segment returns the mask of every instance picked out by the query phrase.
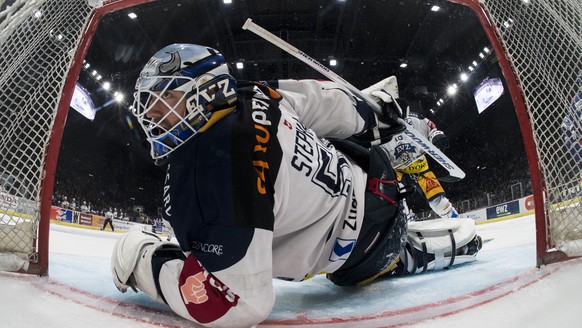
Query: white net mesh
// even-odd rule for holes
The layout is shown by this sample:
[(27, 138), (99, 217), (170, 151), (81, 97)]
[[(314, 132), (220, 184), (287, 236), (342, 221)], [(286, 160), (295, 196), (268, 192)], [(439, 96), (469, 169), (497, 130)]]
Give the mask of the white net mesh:
[(582, 256), (582, 209), (580, 205), (581, 193), (581, 163), (575, 159), (576, 155), (568, 149), (566, 133), (562, 128), (565, 116), (572, 115), (579, 118), (573, 127), (580, 135), (580, 113), (574, 113), (573, 100), (578, 93), (582, 92), (577, 81), (582, 73), (582, 0), (483, 0), (483, 6), (489, 15), (504, 46), (519, 81), (532, 126), (540, 166), (544, 180), (546, 217), (548, 234), (547, 248), (556, 247), (570, 256)]
[[(6, 4), (0, 0), (0, 91), (0, 201), (0, 253), (13, 255), (27, 262), (38, 262), (38, 248), (36, 242), (38, 235), (41, 183), (44, 176), (44, 166), (47, 148), (64, 84), (91, 10), (86, 0), (75, 0), (53, 1), (44, 0), (30, 1), (19, 0)], [(23, 264), (22, 270), (28, 266)], [(5, 254), (2, 259), (8, 258)]]

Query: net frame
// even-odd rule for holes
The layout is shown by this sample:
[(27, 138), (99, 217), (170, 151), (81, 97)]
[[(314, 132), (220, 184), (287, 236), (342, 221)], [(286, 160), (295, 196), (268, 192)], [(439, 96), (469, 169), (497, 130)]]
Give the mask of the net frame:
[[(477, 15), (494, 49), (514, 103), (524, 142), (530, 171), (535, 207), (537, 265), (541, 265), (582, 256), (582, 213), (581, 198), (582, 176), (581, 163), (575, 164), (564, 144), (559, 125), (577, 92), (582, 92), (576, 85), (576, 80), (582, 70), (582, 2), (575, 0), (554, 0), (550, 1), (528, 0), (483, 0), (463, 1), (451, 0), (470, 7)], [(573, 188), (574, 192), (563, 197), (555, 195)]]
[[(24, 109), (6, 116), (0, 111), (0, 150), (19, 154), (28, 172), (6, 157), (0, 160), (0, 170), (25, 180), (26, 188), (13, 193), (24, 201), (10, 215), (0, 212), (0, 216), (12, 218), (16, 216), (18, 222), (0, 223), (0, 238), (14, 239), (11, 234), (24, 235), (32, 240), (25, 246), (15, 243), (28, 263), (15, 271), (44, 275), (48, 274), (48, 245), (51, 204), (58, 155), (70, 101), (88, 49), (101, 18), (107, 13), (156, 0), (112, 0), (108, 1), (88, 0), (17, 0), (0, 14), (0, 85), (3, 91), (0, 105), (8, 107), (7, 102), (13, 97), (22, 102)], [(573, 61), (582, 57), (582, 45), (580, 29), (582, 25), (582, 3), (578, 0), (528, 1), (532, 7), (528, 9), (523, 0), (447, 0), (470, 8), (476, 14), (496, 54), (514, 104), (521, 129), (531, 175), (537, 231), (537, 261), (539, 265), (582, 255), (582, 243), (578, 242), (582, 219), (581, 207), (566, 203), (551, 195), (576, 185), (577, 181), (568, 178), (576, 167), (568, 167), (566, 151), (554, 151), (559, 143), (555, 121), (561, 116), (575, 90), (565, 87), (575, 81), (575, 72), (582, 72), (582, 63)], [(48, 29), (18, 41), (19, 29), (34, 28), (27, 19), (47, 19)], [(17, 93), (32, 79), (43, 75), (58, 80), (56, 84), (45, 80), (24, 97)], [(546, 35), (565, 38), (566, 42), (547, 42), (547, 57), (533, 51), (537, 42)], [(32, 137), (23, 136), (22, 129), (3, 130), (2, 125), (13, 118), (20, 121), (16, 126), (45, 132)], [(19, 61), (19, 65), (6, 66), (5, 45), (11, 42), (19, 44), (19, 53), (10, 59)], [(40, 73), (35, 66), (26, 66), (31, 58), (39, 58), (44, 55), (48, 69)], [(43, 43), (38, 38), (45, 38), (52, 42), (48, 49), (57, 61), (51, 64), (52, 57), (34, 47)], [(533, 8), (550, 18), (529, 25)], [(64, 29), (69, 34), (64, 40), (72, 40), (70, 44), (59, 44), (57, 31)], [(31, 102), (24, 98), (46, 97), (46, 102)], [(549, 88), (535, 88), (541, 81), (549, 81)], [(513, 29), (504, 28), (504, 24), (513, 17)], [(19, 149), (25, 142), (35, 145), (32, 149)], [(538, 55), (527, 57), (523, 53), (524, 49)], [(25, 140), (16, 145), (7, 145), (12, 140)], [(6, 250), (0, 246), (0, 263)], [(543, 101), (548, 94), (553, 95), (550, 102)], [(18, 227), (20, 221), (33, 223)], [(2, 198), (0, 205), (5, 206), (9, 202)], [(560, 57), (565, 50), (570, 56)], [(41, 8), (41, 17), (35, 17)], [(66, 7), (71, 11), (58, 11)]]
[[(155, 0), (67, 0), (63, 1), (49, 0), (17, 0), (0, 13), (0, 85), (3, 91), (1, 101), (0, 123), (12, 125), (5, 129), (0, 129), (0, 150), (9, 154), (0, 160), (0, 170), (11, 176), (25, 177), (22, 183), (28, 186), (27, 190), (3, 193), (0, 202), (0, 253), (0, 270), (28, 273), (41, 276), (48, 275), (50, 216), (57, 161), (69, 106), (78, 77), (93, 36), (102, 17), (110, 12)], [(26, 201), (26, 209), (8, 207), (7, 195)], [(12, 140), (31, 140), (36, 147), (28, 148), (20, 144), (21, 150), (7, 144)], [(15, 59), (21, 61), (16, 65), (6, 48), (11, 45), (16, 45), (20, 48)], [(34, 29), (34, 19), (43, 20), (43, 27), (28, 34), (26, 29)], [(18, 78), (31, 76), (40, 80), (38, 84), (23, 82)], [(19, 130), (30, 131), (33, 137), (15, 138)], [(4, 90), (14, 90), (15, 98), (21, 103), (9, 103), (11, 94)], [(15, 152), (29, 160), (11, 162)], [(38, 72), (36, 66), (47, 66), (51, 72)], [(31, 57), (38, 58), (35, 67), (28, 66)], [(13, 116), (23, 121), (22, 126), (12, 121)], [(22, 105), (18, 112), (9, 106)], [(23, 91), (24, 87), (33, 89), (31, 94)], [(37, 101), (42, 96), (46, 101)], [(23, 92), (25, 96), (21, 96), (17, 91)], [(19, 80), (14, 82), (9, 79)]]

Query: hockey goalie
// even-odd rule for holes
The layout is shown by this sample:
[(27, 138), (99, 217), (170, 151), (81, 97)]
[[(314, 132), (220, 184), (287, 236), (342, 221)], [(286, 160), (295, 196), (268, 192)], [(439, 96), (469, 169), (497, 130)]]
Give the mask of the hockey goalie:
[(207, 327), (252, 327), (267, 318), (275, 301), (273, 278), (300, 282), (322, 273), (339, 286), (363, 285), (379, 277), (394, 277), (415, 272), (439, 269), (474, 260), (482, 241), (476, 234), (474, 221), (467, 219), (444, 219), (408, 223), (395, 174), (384, 145), (364, 147), (351, 141), (351, 137), (388, 139), (403, 129), (399, 122), (409, 111), (382, 88), (372, 91), (382, 108), (382, 114), (376, 114), (371, 106), (334, 82), (309, 80), (281, 80), (258, 83), (234, 80), (226, 61), (217, 49), (193, 44), (172, 44), (158, 51), (144, 67), (137, 80), (134, 113), (150, 141), (152, 159), (167, 166), (163, 196), (163, 217), (171, 224), (178, 244), (171, 243), (147, 232), (131, 231), (117, 240), (112, 257), (112, 272), (114, 283), (120, 291), (139, 290), (156, 300), (168, 304), (176, 314)]

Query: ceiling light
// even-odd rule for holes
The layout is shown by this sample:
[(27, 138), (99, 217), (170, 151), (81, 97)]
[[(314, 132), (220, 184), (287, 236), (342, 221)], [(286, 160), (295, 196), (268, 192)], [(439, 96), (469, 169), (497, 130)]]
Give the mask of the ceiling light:
[(237, 62), (236, 64), (236, 68), (239, 69), (243, 69), (244, 65), (242, 62)]
[(115, 95), (115, 100), (118, 102), (122, 102), (124, 98), (124, 95), (122, 93), (116, 92)]
[(469, 66), (468, 68), (470, 71), (474, 71), (474, 70), (473, 66)]
[(330, 66), (336, 66), (337, 65), (337, 61), (335, 59), (331, 59), (330, 62)]
[(37, 9), (34, 13), (34, 15), (37, 19), (38, 18), (42, 17), (42, 11), (38, 10)]
[(468, 75), (465, 73), (461, 73), (460, 78), (462, 82), (463, 80), (463, 82), (468, 80)]
[(452, 85), (448, 87), (447, 92), (449, 95), (453, 95), (455, 94), (457, 90), (456, 85)]
[(231, 4), (232, 2), (232, 0), (223, 0), (223, 3), (226, 4)]
[(407, 63), (401, 63), (400, 66), (402, 68), (406, 68), (407, 67)]
[(436, 5), (434, 5), (431, 7), (431, 11), (432, 11), (436, 12), (440, 10), (440, 7)]
[(88, 63), (87, 62), (84, 66), (85, 69), (88, 69), (91, 65)]
[(476, 61), (473, 61), (472, 63), (475, 68), (477, 65), (478, 65)]
[(102, 86), (104, 90), (109, 90), (111, 86), (110, 82), (106, 82), (108, 81), (104, 82)]
[(483, 53), (481, 52), (480, 51), (479, 56), (480, 58), (484, 58), (485, 57)]
[(98, 81), (102, 79), (102, 76), (100, 75), (99, 74), (96, 78)]
[(94, 76), (95, 76), (99, 73), (95, 70), (93, 70), (91, 74)]
[(134, 19), (138, 18), (137, 17), (137, 15), (135, 13), (131, 12), (128, 14), (129, 18)]
[(491, 50), (487, 47), (484, 47), (483, 50), (485, 53), (489, 53), (490, 51)]

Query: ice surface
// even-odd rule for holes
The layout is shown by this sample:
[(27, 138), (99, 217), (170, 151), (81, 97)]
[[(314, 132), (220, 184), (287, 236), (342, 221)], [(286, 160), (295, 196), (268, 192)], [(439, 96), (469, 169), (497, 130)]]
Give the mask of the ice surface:
[[(386, 327), (395, 325), (417, 327), (581, 327), (578, 311), (582, 308), (582, 259), (559, 263), (539, 268), (535, 268), (535, 219), (531, 216), (477, 226), (478, 232), (487, 242), (478, 256), (478, 261), (447, 270), (376, 282), (362, 288), (343, 288), (335, 286), (323, 277), (317, 277), (302, 283), (275, 281), (277, 300), (269, 319), (260, 326), (269, 327)], [(121, 234), (67, 227), (53, 224), (51, 228), (49, 278), (9, 273), (0, 273), (0, 327), (81, 327), (194, 327), (192, 323), (174, 315), (168, 307), (154, 302), (142, 293), (119, 293), (112, 283), (110, 269), (110, 257), (115, 241)]]

